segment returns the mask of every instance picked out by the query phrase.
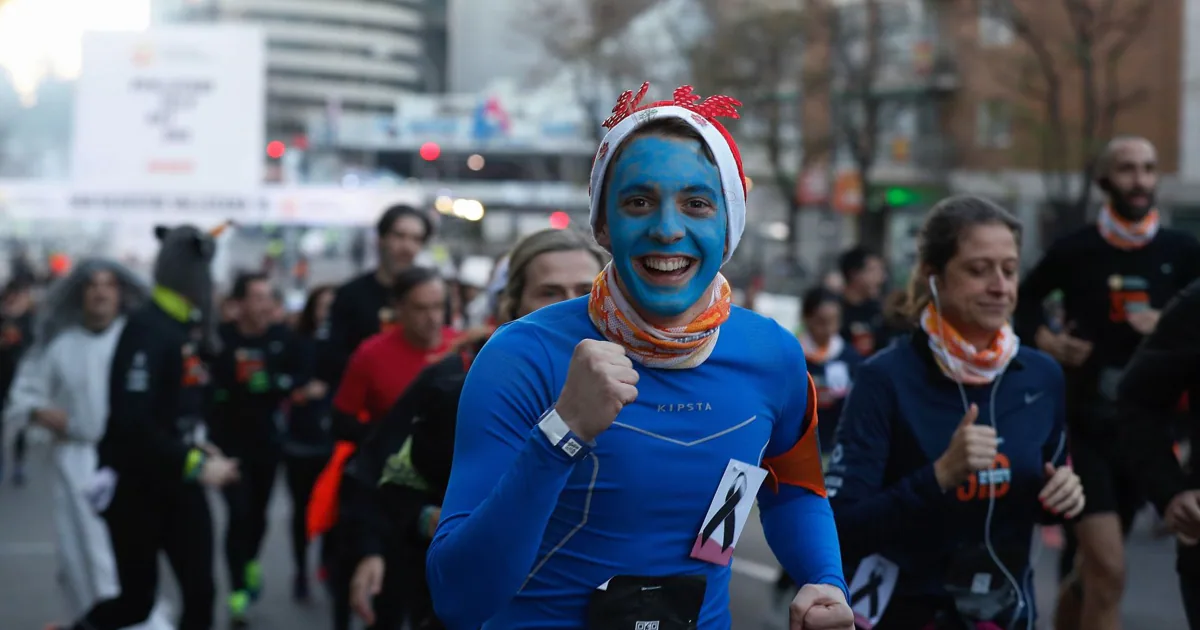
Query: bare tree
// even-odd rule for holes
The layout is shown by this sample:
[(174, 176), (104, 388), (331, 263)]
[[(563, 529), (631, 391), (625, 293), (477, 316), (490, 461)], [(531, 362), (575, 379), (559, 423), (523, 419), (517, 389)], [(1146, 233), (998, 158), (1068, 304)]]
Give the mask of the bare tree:
[[(526, 0), (527, 6), (516, 28), (534, 39), (546, 54), (546, 62), (537, 72), (544, 75), (566, 69), (571, 72), (572, 86), (579, 104), (590, 114), (603, 111), (608, 101), (616, 101), (610, 85), (635, 85), (645, 80), (643, 60), (638, 58), (637, 51), (620, 44), (623, 33), (633, 19), (660, 0)], [(591, 127), (597, 145), (602, 139), (604, 130), (598, 124)]]
[[(1115, 0), (977, 0), (977, 7), (1008, 19), (1017, 38), (1024, 44), (1025, 54), (992, 67), (1023, 98), (1017, 100), (1028, 110), (1026, 117), (1037, 131), (1040, 166), (1048, 198), (1075, 216), (1084, 217), (1090, 205), (1099, 152), (1114, 134), (1118, 115), (1147, 98), (1147, 87), (1121, 85), (1119, 69), (1130, 46), (1143, 34), (1155, 8), (1162, 5), (1161, 0), (1122, 2)], [(1048, 5), (1055, 5), (1065, 11), (1065, 23), (1034, 18), (1033, 3), (1038, 3), (1036, 15), (1043, 16)]]
[(873, 175), (880, 149), (882, 132), (896, 115), (899, 107), (899, 100), (894, 91), (884, 89), (882, 81), (888, 61), (890, 40), (887, 34), (907, 27), (886, 14), (881, 0), (865, 0), (861, 3), (835, 6), (828, 4), (823, 5), (823, 21), (827, 30), (831, 61), (829, 71), (833, 102), (832, 121), (835, 143), (846, 147), (859, 180), (862, 196), (862, 207), (859, 216), (859, 243), (876, 251), (883, 251), (891, 209), (885, 204), (875, 204), (876, 196)]
[(798, 218), (801, 207), (795, 193), (798, 174), (798, 157), (808, 151), (817, 152), (828, 139), (818, 131), (803, 139), (806, 146), (801, 146), (802, 91), (806, 84), (803, 74), (804, 31), (807, 17), (797, 4), (795, 8), (774, 8), (757, 12), (743, 12), (728, 21), (715, 20), (710, 35), (694, 47), (691, 53), (694, 79), (700, 93), (727, 93), (743, 100), (742, 121), (732, 123), (744, 144), (762, 146), (772, 173), (772, 183), (787, 206), (788, 234), (787, 256), (795, 262), (799, 237)]

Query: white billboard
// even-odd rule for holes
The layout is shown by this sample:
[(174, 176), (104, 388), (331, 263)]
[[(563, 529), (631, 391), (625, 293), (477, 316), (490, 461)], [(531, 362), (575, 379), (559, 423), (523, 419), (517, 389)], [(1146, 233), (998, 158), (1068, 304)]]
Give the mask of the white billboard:
[(138, 33), (89, 33), (84, 36), (81, 74), (76, 87), (73, 176), (76, 186), (98, 191), (128, 189), (201, 193), (254, 191), (263, 181), (265, 90), (265, 40), (259, 29), (236, 25), (161, 27)]

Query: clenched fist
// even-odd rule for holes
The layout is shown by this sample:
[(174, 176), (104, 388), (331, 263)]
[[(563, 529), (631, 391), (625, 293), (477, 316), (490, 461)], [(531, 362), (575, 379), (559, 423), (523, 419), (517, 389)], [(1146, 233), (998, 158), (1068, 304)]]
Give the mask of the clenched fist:
[(1056, 515), (1062, 515), (1069, 519), (1073, 519), (1081, 513), (1086, 504), (1086, 499), (1080, 479), (1070, 467), (1064, 466), (1056, 468), (1050, 463), (1045, 463), (1044, 470), (1048, 481), (1039, 495), (1039, 499), (1045, 509)]
[(201, 484), (210, 487), (222, 487), (238, 481), (240, 477), (238, 460), (227, 458), (219, 454), (210, 456), (203, 462), (198, 479)]
[(972, 404), (961, 420), (946, 451), (934, 464), (935, 473), (939, 486), (945, 491), (964, 483), (972, 473), (989, 469), (992, 465), (997, 452), (998, 444), (997, 434), (993, 427), (974, 424), (978, 416), (978, 405)]
[(1189, 547), (1195, 545), (1200, 537), (1200, 490), (1188, 490), (1179, 493), (1172, 499), (1163, 515), (1165, 524), (1170, 531), (1174, 532), (1181, 542)]
[(824, 584), (809, 584), (802, 587), (789, 607), (789, 630), (855, 630), (854, 613), (848, 604), (844, 593), (840, 588)]
[(362, 559), (355, 570), (350, 587), (351, 606), (354, 611), (367, 625), (375, 625), (375, 613), (373, 609), (373, 599), (381, 593), (386, 568), (384, 559), (378, 555), (371, 555)]
[(563, 422), (580, 438), (590, 441), (609, 428), (623, 407), (635, 401), (638, 394), (636, 386), (639, 376), (631, 360), (627, 357), (623, 346), (606, 341), (584, 340), (576, 346), (569, 365), (566, 380), (555, 407)]

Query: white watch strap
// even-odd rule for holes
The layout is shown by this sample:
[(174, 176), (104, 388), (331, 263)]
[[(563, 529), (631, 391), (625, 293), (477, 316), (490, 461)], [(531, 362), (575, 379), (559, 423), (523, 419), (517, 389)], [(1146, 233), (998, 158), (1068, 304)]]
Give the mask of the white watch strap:
[(551, 408), (542, 418), (538, 425), (540, 429), (549, 441), (551, 445), (556, 447), (570, 432), (569, 428), (555, 409)]

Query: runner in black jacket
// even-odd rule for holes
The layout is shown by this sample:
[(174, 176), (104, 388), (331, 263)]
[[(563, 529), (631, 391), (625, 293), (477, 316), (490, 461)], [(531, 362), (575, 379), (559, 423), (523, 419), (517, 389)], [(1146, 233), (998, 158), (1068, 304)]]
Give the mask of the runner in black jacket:
[(130, 315), (113, 354), (108, 425), (98, 448), (100, 469), (91, 499), (108, 524), (122, 592), (115, 598), (99, 602), (74, 626), (74, 630), (115, 630), (142, 623), (149, 615), (158, 595), (158, 551), (167, 553), (181, 591), (183, 606), (179, 630), (211, 630), (214, 604), (212, 524), (202, 485), (221, 487), (237, 478), (237, 465), (204, 441), (202, 423), (208, 374), (202, 355), (206, 348), (205, 328), (211, 316), (211, 260), (216, 246), (211, 237), (188, 225), (173, 229), (160, 228), (155, 232), (162, 244), (156, 264), (152, 302)]
[(1144, 490), (1180, 541), (1177, 564), (1184, 604), (1190, 627), (1194, 630), (1200, 630), (1200, 548), (1195, 545), (1200, 538), (1200, 470), (1185, 471), (1173, 451), (1172, 418), (1182, 395), (1186, 393), (1190, 402), (1188, 433), (1193, 448), (1200, 444), (1200, 280), (1196, 280), (1180, 293), (1163, 312), (1155, 330), (1142, 344), (1131, 359), (1119, 386), (1119, 405), (1125, 430), (1122, 441), (1133, 469), (1143, 483)]
[(426, 214), (410, 206), (398, 205), (387, 208), (376, 225), (379, 264), (376, 269), (352, 279), (338, 288), (328, 319), (327, 342), (323, 346), (315, 377), (324, 382), (332, 391), (336, 391), (344, 369), (355, 350), (363, 341), (395, 324), (392, 309), (392, 286), (398, 273), (412, 266), (432, 233), (432, 222)]
[(239, 304), (237, 320), (218, 327), (222, 348), (211, 362), (212, 402), (206, 419), (213, 443), (239, 462), (240, 480), (223, 488), (228, 511), (225, 541), (226, 567), (229, 571), (231, 592), (228, 603), (231, 619), (237, 624), (245, 624), (250, 603), (258, 599), (263, 588), (263, 568), (258, 558), (267, 530), (267, 513), (281, 457), (280, 415), (285, 400), (308, 384), (310, 365), (304, 360), (298, 341), (284, 325), (271, 323), (274, 304), (269, 277), (260, 273), (241, 274), (235, 281), (231, 295)]
[[(1107, 193), (1107, 202), (1096, 221), (1055, 242), (1021, 284), (1014, 326), (1020, 338), (1053, 356), (1063, 365), (1067, 390), (1067, 425), (1072, 463), (1088, 494), (1088, 504), (1078, 523), (1068, 530), (1078, 541), (1082, 602), (1075, 588), (1064, 588), (1057, 609), (1060, 630), (1113, 630), (1119, 627), (1119, 610), (1125, 582), (1124, 537), (1144, 499), (1135, 480), (1124, 470), (1115, 400), (1120, 375), (1142, 338), (1153, 331), (1161, 308), (1186, 285), (1200, 275), (1200, 244), (1192, 234), (1162, 226), (1156, 205), (1157, 159), (1154, 147), (1142, 138), (1123, 137), (1112, 140), (1099, 161), (1097, 184)], [(1062, 292), (1067, 330), (1055, 333), (1045, 326), (1042, 303), (1055, 289)], [(1077, 627), (1067, 621), (1078, 614), (1081, 619)]]
[[(377, 630), (393, 630), (410, 613), (413, 627), (424, 630), (442, 627), (433, 615), (424, 577), (425, 555), (440, 515), (440, 507), (449, 479), (453, 453), (458, 401), (469, 364), (490, 333), (490, 329), (468, 336), (439, 362), (425, 369), (401, 397), (347, 467), (342, 486), (342, 517), (347, 520), (362, 557), (352, 584), (352, 598), (356, 611)], [(584, 237), (572, 231), (545, 230), (526, 237), (513, 250), (496, 317), (499, 322), (507, 322), (547, 305), (587, 294), (605, 258)]]

